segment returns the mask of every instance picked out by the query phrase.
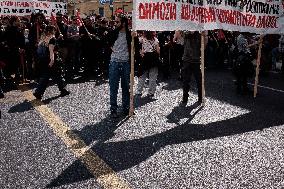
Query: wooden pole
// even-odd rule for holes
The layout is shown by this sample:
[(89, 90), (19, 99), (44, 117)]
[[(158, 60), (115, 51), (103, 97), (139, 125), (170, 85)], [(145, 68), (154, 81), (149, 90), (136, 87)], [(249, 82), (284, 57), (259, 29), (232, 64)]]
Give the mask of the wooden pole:
[(134, 112), (134, 88), (133, 90), (134, 86), (134, 60), (135, 62), (134, 57), (135, 53), (134, 38), (134, 34), (132, 34), (131, 51), (131, 65), (130, 82), (130, 101), (129, 116), (133, 116)]
[(201, 34), (201, 65), (200, 69), (201, 67), (202, 83), (202, 105), (205, 105), (205, 86), (204, 73), (205, 75), (204, 71), (205, 55), (205, 34), (203, 31)]
[(254, 98), (256, 98), (257, 92), (257, 88), (259, 80), (259, 70), (261, 57), (261, 53), (263, 41), (263, 37), (265, 36), (261, 35), (260, 38), (258, 52), (257, 60), (256, 73), (254, 87)]
[(23, 76), (22, 74), (23, 79), (23, 83), (24, 85), (26, 81), (25, 76), (25, 64), (24, 53), (22, 50), (20, 53), (20, 60), (22, 67), (22, 72)]

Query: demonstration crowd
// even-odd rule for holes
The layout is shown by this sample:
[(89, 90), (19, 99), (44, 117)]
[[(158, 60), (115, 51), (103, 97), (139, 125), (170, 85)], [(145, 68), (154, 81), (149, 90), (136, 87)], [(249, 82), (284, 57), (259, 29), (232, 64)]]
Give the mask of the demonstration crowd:
[[(132, 35), (134, 36), (135, 52), (135, 75), (139, 77), (136, 95), (142, 95), (145, 80), (149, 76), (149, 96), (154, 97), (158, 73), (168, 79), (174, 72), (183, 83), (183, 104), (187, 103), (191, 75), (194, 75), (198, 90), (198, 100), (201, 104), (201, 79), (200, 62), (201, 34), (197, 32), (185, 32), (181, 31), (171, 32), (157, 32), (143, 31), (131, 32), (131, 19), (120, 13), (113, 21), (96, 15), (87, 17), (83, 20), (77, 16), (68, 17), (60, 13), (47, 19), (42, 13), (32, 14), (29, 18), (12, 16), (0, 18), (0, 98), (5, 98), (2, 90), (25, 80), (38, 82), (38, 86), (33, 94), (36, 98), (41, 99), (48, 84), (49, 78), (52, 77), (57, 84), (62, 96), (68, 95), (69, 91), (65, 90), (66, 82), (71, 82), (76, 76), (81, 76), (87, 79), (105, 76), (109, 77), (111, 114), (115, 117), (117, 116), (117, 96), (119, 84), (121, 80), (123, 111), (127, 115), (129, 108), (129, 90), (131, 46)], [(237, 92), (244, 94), (248, 93), (247, 79), (253, 76), (254, 72), (253, 60), (257, 57), (257, 52), (260, 41), (260, 36), (247, 33), (231, 32), (219, 30), (205, 32), (205, 68), (231, 68), (237, 79)], [(283, 70), (279, 64), (284, 58), (284, 36), (276, 35), (267, 35), (262, 39), (261, 74), (265, 74), (271, 70)]]

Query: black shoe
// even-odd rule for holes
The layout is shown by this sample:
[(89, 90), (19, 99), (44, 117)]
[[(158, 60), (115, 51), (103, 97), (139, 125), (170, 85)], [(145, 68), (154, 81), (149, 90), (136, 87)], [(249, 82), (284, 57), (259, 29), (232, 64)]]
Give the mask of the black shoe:
[(33, 95), (37, 98), (35, 99), (41, 100), (42, 99), (42, 95), (36, 92), (33, 93)]
[(154, 98), (154, 94), (149, 94), (148, 97), (150, 98)]
[(113, 118), (118, 118), (118, 116), (117, 111), (111, 111), (110, 117)]
[[(129, 116), (129, 109), (125, 109), (125, 111), (124, 109), (122, 115), (125, 116)], [(135, 115), (135, 112), (133, 112), (133, 115)]]
[(0, 93), (0, 98), (4, 98), (4, 94), (2, 93)]
[(70, 94), (70, 92), (65, 89), (63, 89), (60, 94), (61, 98), (62, 97), (66, 96)]
[(142, 97), (142, 93), (138, 93), (137, 92), (136, 97)]
[(197, 103), (197, 105), (202, 105), (202, 100), (198, 100)]
[(188, 96), (186, 96), (184, 95), (182, 99), (181, 104), (182, 106), (186, 106), (188, 102)]

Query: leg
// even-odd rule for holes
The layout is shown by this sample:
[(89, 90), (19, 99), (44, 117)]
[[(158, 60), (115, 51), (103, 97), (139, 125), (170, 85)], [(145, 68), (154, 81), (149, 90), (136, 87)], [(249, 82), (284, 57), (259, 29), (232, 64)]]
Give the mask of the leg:
[(201, 73), (200, 64), (195, 64), (193, 65), (194, 75), (198, 91), (198, 102), (202, 102), (202, 75)]
[(182, 70), (183, 86), (183, 97), (182, 102), (183, 104), (187, 104), (189, 95), (188, 93), (190, 88), (190, 82), (191, 78), (192, 70), (188, 64), (186, 68), (185, 66)]
[(120, 79), (119, 70), (119, 64), (116, 62), (110, 62), (109, 69), (109, 76), (110, 94), (110, 103), (112, 113), (117, 111), (117, 97), (119, 85), (119, 77)]
[(277, 47), (273, 49), (272, 49), (271, 53), (272, 57), (272, 70), (275, 70), (276, 69), (276, 65), (278, 52), (278, 47)]
[(62, 70), (60, 68), (56, 68), (56, 66), (52, 71), (52, 78), (57, 85), (59, 90), (60, 91), (62, 96), (68, 95), (70, 93), (65, 89), (66, 85), (64, 79), (62, 75)]
[(0, 98), (4, 98), (4, 93), (1, 86), (2, 86), (2, 85), (4, 78), (3, 74), (2, 73), (2, 69), (0, 69)]
[(140, 95), (141, 94), (142, 94), (145, 83), (146, 78), (148, 74), (148, 71), (145, 71), (143, 75), (139, 77), (138, 81), (137, 92), (136, 93)]
[(242, 85), (244, 94), (247, 94), (249, 91), (247, 83), (247, 76), (245, 75), (243, 75), (242, 80)]
[(41, 77), (40, 77), (38, 86), (35, 91), (34, 95), (38, 98), (42, 98), (41, 97), (44, 93), (48, 85), (49, 80), (50, 76), (50, 70), (46, 71), (44, 74), (43, 72)]
[(130, 85), (130, 64), (127, 62), (123, 63), (122, 64), (121, 74), (121, 78), (122, 96), (122, 103), (123, 109), (125, 113), (128, 113), (130, 101), (130, 91), (129, 93)]
[(154, 95), (156, 90), (156, 84), (157, 86), (156, 82), (158, 74), (158, 68), (156, 67), (152, 68), (149, 70), (149, 94), (150, 95)]

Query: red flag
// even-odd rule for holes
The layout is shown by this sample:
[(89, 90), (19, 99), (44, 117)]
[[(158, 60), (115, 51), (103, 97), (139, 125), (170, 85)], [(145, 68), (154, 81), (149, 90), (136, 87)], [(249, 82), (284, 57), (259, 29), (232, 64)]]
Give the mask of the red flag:
[(77, 23), (77, 25), (81, 27), (83, 24), (82, 25), (82, 20), (80, 16), (80, 13), (77, 9), (76, 11)]
[(68, 17), (67, 19), (64, 15), (63, 17), (63, 22), (68, 25), (69, 25), (69, 22)]
[(115, 14), (123, 14), (124, 13), (122, 9), (117, 9), (115, 12)]
[(51, 22), (54, 26), (56, 23), (56, 18), (53, 14), (52, 12), (51, 15)]

